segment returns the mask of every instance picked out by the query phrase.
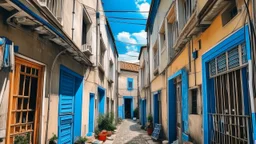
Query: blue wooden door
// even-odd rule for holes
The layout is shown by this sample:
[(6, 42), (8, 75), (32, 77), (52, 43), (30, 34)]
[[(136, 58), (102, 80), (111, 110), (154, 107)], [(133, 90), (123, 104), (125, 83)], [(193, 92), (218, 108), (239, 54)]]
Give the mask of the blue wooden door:
[(91, 93), (90, 96), (89, 112), (89, 130), (87, 131), (89, 131), (87, 135), (88, 136), (92, 136), (94, 129), (94, 99), (95, 95)]
[(61, 144), (72, 144), (73, 142), (73, 137), (74, 117), (74, 112), (75, 92), (75, 77), (72, 75), (66, 72), (61, 70), (60, 83), (60, 88), (59, 107), (59, 118), (58, 139), (58, 143)]
[(159, 97), (158, 99), (159, 93), (155, 93), (157, 94), (154, 94), (154, 117), (153, 120), (155, 125), (156, 123), (159, 124), (159, 99), (158, 101)]

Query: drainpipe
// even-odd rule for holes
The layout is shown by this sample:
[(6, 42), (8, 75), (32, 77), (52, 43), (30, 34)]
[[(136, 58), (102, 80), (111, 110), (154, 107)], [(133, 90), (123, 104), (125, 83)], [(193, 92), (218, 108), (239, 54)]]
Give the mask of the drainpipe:
[[(194, 77), (195, 81), (194, 82), (196, 87), (196, 78), (197, 80), (196, 71), (196, 58), (193, 58), (194, 60), (193, 64), (194, 62)], [(193, 35), (191, 40), (192, 42), (192, 52), (195, 52), (197, 50), (195, 49), (194, 48), (193, 37)], [(191, 56), (191, 53), (190, 54)]]
[(151, 115), (151, 85), (150, 81), (151, 77), (150, 64), (151, 66), (150, 55), (150, 50), (149, 45), (150, 41), (149, 37), (149, 33), (147, 33), (147, 44), (148, 56), (149, 66), (148, 64), (149, 70), (149, 80), (148, 78), (149, 86), (149, 93), (147, 97), (149, 96), (149, 102), (150, 100), (149, 107), (149, 112)]
[(72, 32), (72, 41), (74, 37), (74, 29), (75, 31), (74, 24), (75, 10), (75, 0), (73, 0), (73, 4), (72, 17), (72, 30), (71, 28)]
[(56, 62), (59, 57), (60, 56), (66, 52), (68, 50), (64, 49), (66, 50), (63, 50), (57, 54), (52, 64), (52, 65), (49, 78), (49, 84), (48, 99), (48, 103), (47, 118), (46, 124), (45, 137), (45, 144), (47, 141), (48, 136), (49, 120), (50, 107), (51, 105), (50, 106), (51, 98), (51, 93), (52, 87), (51, 89), (52, 83), (52, 76), (54, 67)]

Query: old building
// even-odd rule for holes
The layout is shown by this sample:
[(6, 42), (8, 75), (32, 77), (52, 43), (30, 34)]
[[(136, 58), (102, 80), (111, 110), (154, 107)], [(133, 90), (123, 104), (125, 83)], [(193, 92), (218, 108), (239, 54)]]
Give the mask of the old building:
[(98, 115), (108, 112), (112, 112), (117, 113), (117, 60), (118, 56), (113, 36), (108, 22), (104, 17), (104, 12), (96, 13), (96, 9), (102, 9), (102, 3), (91, 0), (74, 1), (70, 0), (55, 0), (57, 1), (43, 0), (28, 1), (20, 0), (2, 0), (0, 3), (0, 38), (1, 58), (0, 79), (0, 138), (4, 138), (4, 143), (9, 144), (14, 142), (15, 137), (28, 133), (32, 143), (46, 143), (56, 133), (59, 143), (73, 143), (78, 136), (92, 135)]
[(255, 134), (256, 130), (255, 109), (255, 92), (253, 77), (255, 71), (252, 67), (254, 64), (254, 43), (250, 43), (254, 38), (255, 19), (254, 15), (255, 5), (254, 1), (233, 0), (229, 1), (224, 1), (220, 0), (216, 1), (196, 0), (187, 1), (185, 0), (174, 0), (170, 1), (164, 0), (153, 0), (151, 4), (150, 12), (147, 24), (149, 57), (150, 61), (151, 109), (149, 113), (153, 113), (154, 121), (162, 124), (163, 131), (170, 143), (179, 139), (179, 143), (189, 141), (196, 143), (255, 143), (256, 138)]
[(150, 95), (151, 95), (149, 85), (149, 55), (148, 50), (146, 46), (142, 47), (141, 47), (140, 51), (139, 58), (138, 58), (140, 62), (139, 77), (139, 102), (140, 108), (139, 106), (140, 122), (142, 126), (145, 126), (147, 122), (148, 111), (149, 113), (150, 111), (150, 107), (148, 106), (147, 108), (147, 104), (150, 105), (151, 98)]
[(134, 111), (138, 106), (138, 79), (139, 65), (137, 64), (125, 62), (120, 61), (119, 64), (118, 84), (118, 117), (122, 119), (127, 119), (125, 118), (132, 119), (134, 116)]

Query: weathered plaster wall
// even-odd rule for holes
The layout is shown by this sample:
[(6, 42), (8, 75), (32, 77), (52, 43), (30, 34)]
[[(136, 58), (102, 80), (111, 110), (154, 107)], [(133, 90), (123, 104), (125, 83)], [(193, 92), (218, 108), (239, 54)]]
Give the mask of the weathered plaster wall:
[[(138, 82), (137, 84), (138, 80), (137, 81), (138, 77), (138, 73), (134, 72), (124, 71), (121, 70), (120, 74), (119, 72), (119, 79), (118, 77), (119, 83), (119, 87), (118, 91), (119, 94), (118, 98), (119, 96), (119, 103), (118, 103), (120, 107), (123, 103), (123, 96), (133, 96), (134, 106), (133, 108), (135, 109), (137, 107), (138, 103), (137, 98), (138, 100)], [(127, 88), (127, 78), (133, 78), (133, 89), (132, 91), (128, 91)]]
[[(39, 134), (41, 142), (44, 143), (45, 132), (47, 109), (48, 102), (49, 82), (49, 78), (50, 70), (53, 61), (55, 57), (61, 50), (60, 46), (56, 45), (53, 43), (44, 39), (42, 39), (36, 34), (31, 32), (25, 31), (19, 28), (14, 28), (6, 25), (0, 22), (0, 35), (8, 38), (13, 41), (15, 45), (19, 46), (19, 50), (18, 54), (19, 54), (39, 62), (45, 64), (46, 72), (46, 85), (44, 88), (45, 94), (43, 97), (42, 106), (44, 109), (40, 116), (41, 118), (41, 126)], [(54, 67), (52, 79), (52, 90), (50, 106), (51, 105), (50, 113), (49, 126), (48, 136), (51, 137), (53, 133), (57, 134), (58, 124), (58, 116), (59, 84), (60, 64), (62, 64), (70, 69), (75, 72), (83, 76), (86, 72), (86, 68), (75, 61), (68, 55), (64, 54), (65, 55), (60, 56), (56, 63)], [(7, 97), (9, 96), (9, 92), (7, 90), (4, 95), (4, 99), (7, 103)], [(83, 97), (83, 105), (88, 105), (86, 98), (86, 94)], [(88, 116), (88, 110), (83, 111), (83, 118)], [(0, 15), (0, 18), (2, 22), (2, 15)], [(6, 121), (1, 121), (1, 123), (6, 123)], [(6, 110), (6, 107), (4, 108), (0, 110)]]
[[(184, 67), (187, 69), (189, 76), (189, 88), (192, 88), (196, 86), (199, 86), (198, 104), (198, 111), (199, 115), (194, 115), (190, 114), (189, 117), (189, 130), (190, 136), (198, 142), (202, 142), (202, 117), (201, 113), (202, 109), (202, 104), (201, 99), (202, 99), (200, 86), (202, 83), (202, 70), (201, 59), (202, 55), (230, 34), (243, 26), (245, 14), (242, 9), (229, 23), (224, 26), (222, 26), (222, 24), (221, 15), (219, 14), (212, 23), (210, 27), (208, 29), (197, 36), (193, 37), (193, 46), (194, 50), (198, 50), (198, 58), (195, 60), (193, 60), (192, 55), (192, 46), (191, 44), (190, 51), (191, 53), (189, 54), (189, 48), (188, 44), (184, 47), (182, 51), (179, 55), (168, 67), (168, 77), (172, 75), (176, 72)], [(198, 41), (201, 40), (202, 47), (203, 48), (199, 49)], [(238, 3), (238, 9), (241, 8), (241, 0), (239, 0)], [(189, 55), (191, 56), (191, 61), (189, 64)], [(194, 61), (195, 63), (195, 69), (194, 66)], [(195, 80), (196, 77), (196, 82)]]

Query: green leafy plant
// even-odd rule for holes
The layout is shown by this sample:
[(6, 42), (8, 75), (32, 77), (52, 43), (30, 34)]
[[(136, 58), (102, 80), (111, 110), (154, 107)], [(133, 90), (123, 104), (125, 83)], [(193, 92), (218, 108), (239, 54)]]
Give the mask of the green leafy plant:
[(0, 138), (0, 142), (3, 142), (3, 138)]
[(53, 133), (53, 136), (51, 138), (50, 137), (49, 144), (56, 144), (57, 142), (58, 136), (57, 138), (56, 134)]
[(96, 128), (94, 134), (95, 132), (95, 137), (97, 137), (99, 135), (100, 131), (98, 128)]
[(134, 118), (135, 116), (138, 120), (139, 116), (139, 109), (137, 107), (134, 111)]
[(148, 120), (148, 122), (152, 123), (153, 121), (153, 117), (150, 113), (147, 118)]
[(30, 134), (28, 133), (24, 134), (23, 134), (15, 136), (14, 144), (29, 144)]
[(88, 138), (84, 137), (79, 136), (79, 138), (78, 136), (75, 142), (75, 144), (83, 144), (88, 140), (86, 139)]
[(114, 114), (112, 113), (106, 113), (105, 115), (101, 115), (99, 116), (97, 121), (98, 123), (98, 127), (99, 131), (105, 130), (109, 131), (113, 131), (117, 128), (116, 127), (114, 124)]

